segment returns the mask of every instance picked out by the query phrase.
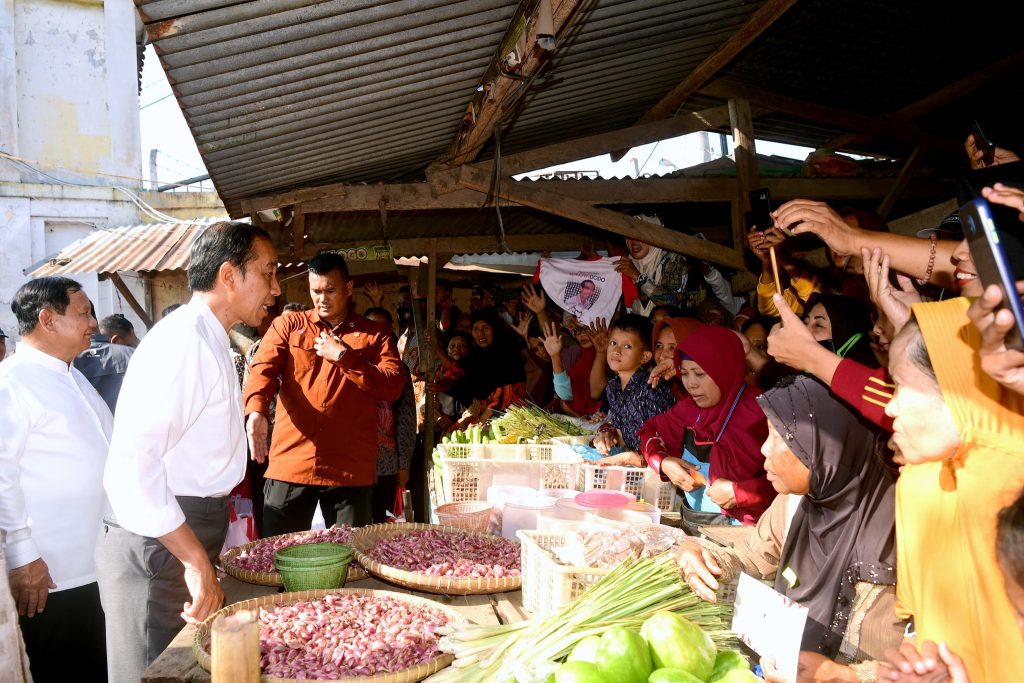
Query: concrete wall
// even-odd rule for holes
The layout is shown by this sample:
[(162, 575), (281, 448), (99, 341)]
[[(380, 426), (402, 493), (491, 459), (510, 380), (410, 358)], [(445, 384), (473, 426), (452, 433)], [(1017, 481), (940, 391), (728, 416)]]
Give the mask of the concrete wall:
[[(141, 170), (136, 52), (136, 14), (131, 0), (0, 0), (0, 151), (18, 157), (35, 171), (0, 157), (0, 326), (16, 341), (17, 335), (9, 303), (17, 289), (28, 279), (23, 272), (92, 230), (141, 223), (136, 205), (115, 184), (136, 193), (141, 187)], [(145, 328), (109, 282), (99, 282), (95, 274), (76, 275), (102, 316), (123, 311), (142, 333)], [(142, 302), (147, 298), (141, 282), (125, 278)]]
[(216, 192), (165, 192), (145, 191), (139, 196), (150, 206), (170, 216), (178, 219), (187, 220), (198, 218), (215, 218), (227, 220), (229, 215)]

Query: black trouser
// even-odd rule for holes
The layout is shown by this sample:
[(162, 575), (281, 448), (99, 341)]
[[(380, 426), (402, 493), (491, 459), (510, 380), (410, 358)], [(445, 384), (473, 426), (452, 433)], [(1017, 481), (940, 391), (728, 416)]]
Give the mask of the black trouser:
[(394, 513), (398, 480), (397, 475), (378, 475), (378, 482), (373, 486), (372, 503), (372, 521), (375, 523), (383, 523), (388, 521), (387, 511)]
[(93, 582), (80, 587), (53, 592), (48, 595), (44, 611), (30, 618), (20, 616), (19, 621), (30, 663), (31, 674), (36, 683), (46, 683), (50, 681), (107, 681), (107, 673), (104, 617), (97, 584)]
[(272, 536), (310, 529), (316, 506), (319, 502), (326, 525), (364, 526), (372, 522), (372, 485), (348, 487), (304, 485), (271, 479), (267, 479), (265, 486), (263, 520), (265, 536)]

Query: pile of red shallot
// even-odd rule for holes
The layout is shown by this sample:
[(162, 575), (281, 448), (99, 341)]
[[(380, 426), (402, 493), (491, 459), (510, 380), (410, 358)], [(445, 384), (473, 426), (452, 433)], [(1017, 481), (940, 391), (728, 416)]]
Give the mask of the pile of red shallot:
[(231, 560), (232, 566), (245, 570), (255, 572), (276, 573), (274, 558), (275, 552), (284, 548), (296, 545), (318, 543), (337, 543), (346, 544), (350, 541), (353, 529), (348, 526), (337, 526), (332, 528), (318, 530), (271, 539), (262, 539), (251, 548), (242, 552)]
[(259, 608), (261, 667), (263, 676), (315, 680), (325, 680), (349, 677), (364, 677), (401, 671), (425, 663), (439, 654), (437, 629), (448, 625), (449, 617), (440, 610), (385, 596), (343, 595), (329, 594), (323, 598), (270, 608)]
[(497, 536), (445, 531), (430, 529), (390, 537), (379, 542), (368, 555), (382, 564), (404, 570), (453, 578), (496, 578), (520, 576), (520, 545), (516, 542)]

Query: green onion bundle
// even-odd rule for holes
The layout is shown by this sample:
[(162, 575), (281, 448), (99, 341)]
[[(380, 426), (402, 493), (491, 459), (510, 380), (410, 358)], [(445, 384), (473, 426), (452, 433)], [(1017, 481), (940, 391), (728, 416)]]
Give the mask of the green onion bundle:
[(535, 438), (545, 439), (563, 436), (580, 436), (586, 433), (570, 421), (560, 419), (556, 417), (534, 404), (519, 406), (511, 406), (499, 417), (491, 420), (491, 427), (503, 442), (506, 438), (513, 441), (520, 439), (527, 440)]
[(718, 645), (734, 646), (734, 636), (728, 629), (730, 606), (707, 603), (691, 592), (679, 579), (678, 569), (671, 554), (667, 553), (653, 559), (629, 558), (592, 586), (577, 599), (554, 613), (522, 622), (497, 626), (459, 625), (449, 628), (438, 647), (456, 656), (452, 666), (427, 679), (429, 683), (500, 681), (521, 677), (522, 672), (534, 671), (541, 681), (546, 675), (543, 665), (565, 658), (579, 641), (591, 635), (599, 635), (612, 626), (623, 626), (638, 629), (646, 619), (658, 611), (667, 610), (680, 615), (699, 625)]

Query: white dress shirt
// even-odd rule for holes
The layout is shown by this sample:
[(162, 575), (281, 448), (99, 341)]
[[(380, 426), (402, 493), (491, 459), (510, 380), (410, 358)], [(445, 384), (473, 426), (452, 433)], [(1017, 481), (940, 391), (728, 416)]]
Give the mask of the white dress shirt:
[(132, 356), (120, 393), (112, 440), (103, 481), (117, 525), (142, 536), (158, 537), (171, 532), (185, 522), (185, 517), (174, 496), (212, 497), (225, 496), (242, 480), (246, 466), (246, 445), (240, 388), (225, 330), (202, 298), (195, 297), (186, 305), (179, 308), (149, 331)]
[(93, 555), (106, 505), (102, 482), (113, 419), (106, 404), (85, 377), (69, 364), (22, 342), (16, 354), (0, 365), (0, 530), (9, 568), (18, 568), (42, 557), (59, 592), (95, 582)]

